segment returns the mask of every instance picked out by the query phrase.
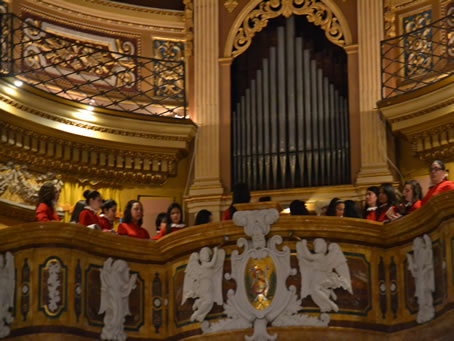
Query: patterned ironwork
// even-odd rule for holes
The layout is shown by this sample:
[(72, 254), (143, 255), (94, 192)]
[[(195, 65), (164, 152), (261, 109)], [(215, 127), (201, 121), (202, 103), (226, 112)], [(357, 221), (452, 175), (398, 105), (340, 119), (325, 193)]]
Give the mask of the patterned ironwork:
[(94, 106), (108, 109), (148, 115), (162, 115), (180, 118), (185, 116), (185, 70), (183, 58), (184, 45), (178, 47), (181, 52), (175, 53), (176, 45), (166, 51), (165, 44), (161, 44), (157, 58), (148, 58), (137, 56), (134, 42), (111, 38), (104, 41), (94, 39), (83, 40), (56, 33), (55, 25), (32, 18), (22, 19), (10, 13), (0, 13), (0, 22), (2, 34), (0, 40), (0, 73), (4, 76), (15, 77), (33, 87), (67, 99)]
[(454, 74), (454, 10), (448, 11), (447, 16), (431, 24), (431, 9), (402, 19), (404, 35), (381, 41), (382, 65), (382, 99), (390, 98), (422, 88)]

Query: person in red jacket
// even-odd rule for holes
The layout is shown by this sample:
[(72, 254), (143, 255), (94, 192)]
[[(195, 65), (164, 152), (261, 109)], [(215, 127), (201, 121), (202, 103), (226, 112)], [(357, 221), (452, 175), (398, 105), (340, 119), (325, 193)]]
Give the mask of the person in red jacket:
[(117, 208), (117, 204), (114, 200), (110, 199), (106, 201), (105, 200), (102, 206), (102, 213), (98, 216), (99, 225), (102, 231), (107, 232), (115, 232), (113, 229), (113, 224), (116, 218)]
[(413, 212), (422, 206), (422, 190), (420, 184), (414, 180), (406, 181), (403, 191), (404, 198), (405, 200), (401, 209), (401, 214), (406, 215)]
[(35, 212), (36, 220), (40, 222), (58, 221), (60, 220), (55, 208), (58, 201), (60, 192), (56, 188), (54, 184), (49, 182), (43, 184), (39, 191), (38, 196), (38, 204)]
[(79, 219), (79, 224), (83, 225), (90, 228), (96, 229), (100, 229), (99, 222), (99, 218), (97, 214), (100, 209), (102, 205), (102, 199), (101, 195), (98, 191), (90, 190), (86, 190), (83, 195), (86, 199), (86, 205), (84, 209), (80, 214)]
[(447, 180), (448, 172), (443, 162), (439, 160), (435, 160), (432, 164), (430, 168), (430, 176), (431, 184), (427, 193), (422, 200), (422, 205), (425, 205), (429, 200), (433, 196), (444, 192), (454, 190), (454, 183)]
[(380, 186), (379, 195), (378, 200), (379, 198), (379, 206), (376, 212), (376, 221), (381, 222), (388, 222), (401, 216), (397, 209), (398, 202), (396, 194), (393, 186), (389, 183), (385, 183)]
[(151, 239), (157, 240), (166, 235), (180, 230), (184, 228), (185, 226), (183, 219), (183, 214), (181, 206), (175, 202), (169, 206), (166, 217), (166, 228), (161, 229), (158, 235), (155, 236)]
[(376, 221), (376, 212), (378, 207), (378, 203), (379, 189), (377, 186), (372, 186), (368, 188), (367, 189), (365, 199), (366, 204), (365, 206), (364, 215), (365, 219), (372, 221)]
[(143, 206), (138, 200), (132, 200), (128, 202), (123, 215), (123, 221), (118, 227), (117, 233), (120, 235), (125, 235), (136, 238), (145, 239), (150, 239), (149, 233), (145, 229), (141, 227), (143, 220)]

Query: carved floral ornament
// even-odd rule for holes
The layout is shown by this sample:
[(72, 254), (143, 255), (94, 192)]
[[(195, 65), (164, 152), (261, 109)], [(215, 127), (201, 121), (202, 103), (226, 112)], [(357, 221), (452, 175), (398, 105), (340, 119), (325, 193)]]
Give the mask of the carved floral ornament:
[(329, 41), (342, 47), (351, 43), (351, 34), (346, 22), (337, 6), (330, 0), (264, 0), (257, 3), (257, 1), (251, 1), (243, 10), (243, 15), (240, 14), (232, 27), (232, 30), (228, 37), (225, 52), (225, 57), (236, 57), (245, 51), (250, 45), (255, 34), (267, 26), (269, 20), (282, 15), (287, 18), (293, 15), (305, 15), (308, 21), (323, 29)]

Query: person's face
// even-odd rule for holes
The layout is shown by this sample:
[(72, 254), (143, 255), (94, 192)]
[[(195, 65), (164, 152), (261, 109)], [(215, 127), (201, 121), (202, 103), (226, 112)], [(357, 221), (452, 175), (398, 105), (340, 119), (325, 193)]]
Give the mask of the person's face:
[(407, 202), (411, 202), (413, 198), (413, 190), (410, 184), (406, 184), (404, 188), (403, 193), (404, 197)]
[(137, 202), (135, 203), (134, 203), (131, 209), (131, 217), (133, 222), (136, 223), (141, 219), (143, 218), (143, 209), (141, 204)]
[(102, 204), (102, 198), (103, 197), (99, 196), (94, 199), (91, 199), (90, 203), (90, 207), (95, 210), (99, 210), (101, 208)]
[(172, 223), (175, 224), (179, 224), (181, 219), (181, 213), (179, 209), (175, 207), (171, 210), (170, 214), (170, 218)]
[(437, 184), (442, 181), (446, 174), (446, 171), (441, 169), (440, 165), (436, 162), (433, 162), (430, 168), (430, 177), (431, 181), (433, 184)]
[(114, 205), (114, 206), (104, 211), (104, 213), (107, 219), (112, 222), (115, 220), (117, 211), (117, 205)]
[(380, 204), (386, 204), (388, 202), (388, 198), (383, 189), (381, 188), (380, 187), (379, 194), (379, 200)]
[(372, 191), (367, 191), (366, 194), (365, 199), (366, 197), (366, 203), (369, 207), (373, 207), (377, 205), (377, 195)]
[(336, 216), (339, 217), (343, 217), (345, 206), (345, 204), (343, 203), (338, 203), (336, 206)]

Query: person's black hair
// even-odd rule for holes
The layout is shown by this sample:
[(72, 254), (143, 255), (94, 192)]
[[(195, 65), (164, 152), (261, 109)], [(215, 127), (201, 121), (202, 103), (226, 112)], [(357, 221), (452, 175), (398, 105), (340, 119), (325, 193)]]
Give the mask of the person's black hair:
[(260, 202), (266, 202), (271, 201), (271, 197), (269, 196), (265, 196), (261, 197), (257, 200)]
[(437, 163), (441, 169), (442, 170), (446, 171), (446, 167), (443, 161), (439, 160), (435, 160), (431, 163), (434, 164), (432, 163)]
[(303, 201), (297, 200), (293, 200), (290, 204), (289, 206), (290, 210), (290, 215), (294, 216), (301, 215), (310, 215), (310, 214), (305, 205), (305, 202)]
[(411, 186), (413, 193), (413, 197), (411, 203), (412, 204), (419, 200), (422, 200), (422, 189), (420, 183), (415, 180), (410, 180), (406, 182), (404, 186), (404, 188), (407, 184)]
[[(142, 206), (141, 202), (137, 200), (130, 200), (127, 204), (124, 211), (122, 222), (125, 223), (131, 223), (132, 221), (132, 217), (131, 210), (134, 204), (137, 203)], [(140, 228), (143, 222), (143, 219), (140, 219), (137, 224)]]
[(238, 183), (234, 186), (232, 196), (232, 203), (229, 208), (230, 218), (231, 220), (233, 217), (233, 215), (236, 211), (234, 204), (247, 203), (251, 202), (250, 201), (250, 193), (248, 185), (245, 183)]
[(93, 200), (97, 198), (102, 195), (97, 191), (95, 190), (86, 190), (85, 192), (84, 190), (83, 196), (85, 197), (86, 201), (86, 205), (89, 206), (90, 199), (91, 200)]
[(336, 207), (337, 203), (341, 200), (338, 198), (333, 198), (330, 202), (327, 209), (326, 216), (336, 216)]
[[(376, 200), (376, 205), (378, 208), (379, 204), (379, 187), (375, 186), (371, 186), (367, 188), (366, 193), (369, 191), (374, 193), (375, 194), (377, 199)], [(363, 213), (364, 218), (366, 218), (368, 214), (368, 212), (367, 210), (369, 207), (367, 203), (366, 201), (364, 209), (364, 215)]]
[(168, 208), (166, 216), (166, 223), (167, 221), (166, 228), (166, 233), (164, 234), (168, 234), (171, 233), (171, 227), (172, 223), (171, 218), (171, 213), (172, 209), (176, 208), (179, 209), (180, 213), (180, 222), (179, 220), (178, 224), (183, 224), (183, 211), (181, 207), (178, 203), (174, 202), (168, 207)]
[(162, 213), (159, 213), (155, 221), (156, 229), (156, 231), (160, 231), (160, 226), (163, 221), (166, 222), (166, 220), (167, 214), (164, 212), (160, 212)]
[(197, 213), (194, 226), (195, 225), (199, 225), (206, 224), (210, 222), (210, 218), (212, 214), (211, 212), (205, 209), (203, 209)]
[(52, 182), (45, 182), (41, 187), (38, 194), (37, 206), (42, 203), (46, 204), (51, 210), (54, 210), (54, 204), (53, 202), (55, 198), (57, 191), (56, 187), (55, 186)]
[(102, 208), (102, 212), (105, 213), (104, 211), (107, 210), (111, 209), (112, 207), (117, 206), (117, 205), (116, 201), (112, 199), (108, 199), (108, 200), (103, 201)]
[(377, 210), (376, 216), (376, 220), (378, 220), (380, 216), (383, 211), (387, 211), (390, 207), (395, 206), (399, 205), (398, 204), (397, 196), (394, 187), (389, 183), (385, 183), (380, 186), (380, 189), (382, 189), (384, 193), (387, 197), (387, 202), (384, 204), (380, 202), (379, 203)]
[(356, 203), (352, 200), (346, 200), (345, 202), (344, 217), (356, 218), (360, 218), (360, 212), (358, 207)]
[(79, 200), (74, 207), (73, 212), (71, 216), (70, 222), (79, 223), (79, 217), (81, 213), (84, 209), (86, 205), (86, 201), (84, 200)]

